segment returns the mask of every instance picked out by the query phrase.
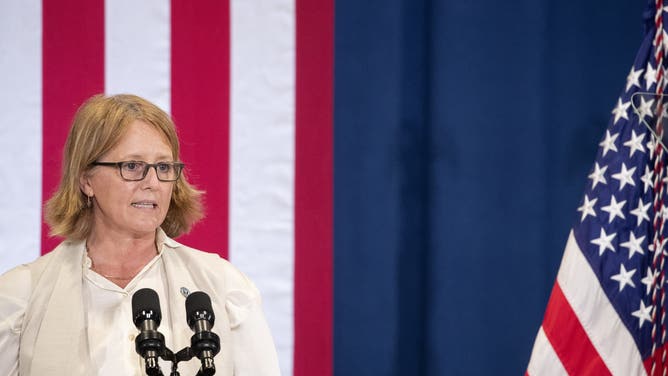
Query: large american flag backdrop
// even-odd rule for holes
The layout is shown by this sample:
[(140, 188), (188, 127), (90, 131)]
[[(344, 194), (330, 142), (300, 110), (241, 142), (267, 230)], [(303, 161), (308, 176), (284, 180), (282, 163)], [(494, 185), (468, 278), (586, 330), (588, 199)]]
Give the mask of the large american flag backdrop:
[[(653, 19), (629, 73), (623, 90), (614, 108), (589, 177), (584, 196), (577, 210), (578, 215), (567, 242), (561, 266), (548, 304), (543, 322), (536, 338), (527, 374), (534, 375), (589, 374), (642, 375), (665, 375), (668, 368), (666, 344), (666, 284), (665, 259), (668, 254), (665, 247), (667, 210), (666, 205), (666, 153), (649, 128), (668, 115), (664, 96), (668, 37), (666, 26), (668, 8), (659, 0), (653, 10)], [(662, 120), (655, 130), (660, 136)]]
[(332, 222), (332, 53), (333, 1), (158, 0), (148, 1), (112, 0), (0, 1), (0, 122), (0, 177), (5, 191), (0, 196), (0, 272), (33, 259), (53, 248), (60, 240), (49, 238), (42, 222), (42, 204), (53, 191), (59, 178), (62, 148), (73, 113), (83, 100), (96, 93), (134, 93), (149, 99), (173, 115), (181, 138), (182, 154), (190, 181), (205, 191), (206, 218), (179, 241), (197, 248), (222, 254), (252, 278), (263, 293), (264, 309), (275, 339), (283, 375), (324, 375), (332, 373), (332, 278), (331, 274)]

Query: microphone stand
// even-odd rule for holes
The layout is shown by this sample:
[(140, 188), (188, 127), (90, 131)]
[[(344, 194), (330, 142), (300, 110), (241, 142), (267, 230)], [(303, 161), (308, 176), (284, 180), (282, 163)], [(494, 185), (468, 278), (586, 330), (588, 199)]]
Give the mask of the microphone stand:
[(170, 349), (166, 348), (164, 354), (160, 356), (164, 360), (173, 362), (172, 364), (170, 376), (180, 376), (180, 373), (178, 371), (178, 363), (181, 361), (186, 361), (191, 359), (192, 355), (188, 355), (189, 349), (187, 347), (174, 354)]
[[(172, 362), (171, 371), (170, 376), (180, 376), (180, 373), (178, 371), (178, 363), (184, 361), (188, 361), (195, 357), (196, 355), (190, 347), (186, 347), (175, 353), (168, 348), (166, 346), (160, 356), (163, 360)], [(202, 368), (197, 372), (196, 376), (211, 376), (215, 374), (215, 367), (211, 368), (203, 369)], [(163, 376), (161, 372), (154, 375), (159, 376)], [(150, 374), (149, 374), (149, 376), (154, 376)], [(148, 367), (147, 372), (148, 374)], [(159, 371), (159, 365), (158, 368)]]

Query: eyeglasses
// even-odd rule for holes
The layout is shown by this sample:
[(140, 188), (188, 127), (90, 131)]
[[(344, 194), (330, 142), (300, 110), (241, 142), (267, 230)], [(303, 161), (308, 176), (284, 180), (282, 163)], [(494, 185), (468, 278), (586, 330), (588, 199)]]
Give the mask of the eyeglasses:
[(105, 166), (118, 167), (122, 178), (127, 181), (140, 181), (145, 178), (150, 168), (153, 167), (156, 171), (158, 180), (164, 182), (172, 182), (179, 179), (182, 169), (184, 168), (184, 164), (180, 162), (160, 162), (153, 164), (141, 161), (123, 161), (119, 162), (93, 162), (92, 165), (97, 166)]

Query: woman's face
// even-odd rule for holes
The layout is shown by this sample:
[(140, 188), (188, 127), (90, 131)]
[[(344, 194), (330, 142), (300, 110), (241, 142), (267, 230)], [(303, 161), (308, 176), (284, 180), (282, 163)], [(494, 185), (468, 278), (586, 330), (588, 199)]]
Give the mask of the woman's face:
[[(93, 234), (102, 232), (114, 236), (140, 237), (154, 234), (165, 218), (168, 211), (174, 182), (163, 182), (158, 180), (155, 169), (151, 167), (142, 181), (124, 181), (117, 166), (97, 166), (81, 178), (81, 189), (85, 194), (94, 196), (93, 219)], [(137, 120), (130, 124), (126, 134), (114, 148), (97, 160), (101, 162), (142, 161), (150, 163), (173, 161), (172, 152), (164, 136), (151, 126), (141, 121)]]

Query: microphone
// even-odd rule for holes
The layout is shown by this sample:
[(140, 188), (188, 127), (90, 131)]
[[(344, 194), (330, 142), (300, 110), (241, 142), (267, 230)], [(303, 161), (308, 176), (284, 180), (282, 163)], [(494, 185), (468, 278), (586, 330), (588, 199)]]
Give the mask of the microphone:
[(220, 340), (217, 334), (210, 331), (214, 324), (215, 318), (210, 298), (205, 292), (197, 291), (188, 295), (185, 302), (186, 310), (186, 316), (188, 325), (195, 333), (191, 338), (191, 349), (196, 356), (200, 359), (202, 366), (198, 375), (210, 376), (215, 374), (214, 356), (220, 351)]
[(164, 336), (156, 330), (161, 323), (161, 312), (158, 294), (153, 290), (148, 288), (143, 288), (134, 293), (132, 299), (132, 311), (133, 321), (140, 333), (135, 339), (135, 348), (138, 354), (144, 357), (146, 373), (150, 376), (163, 376), (157, 358), (165, 352), (165, 343)]

